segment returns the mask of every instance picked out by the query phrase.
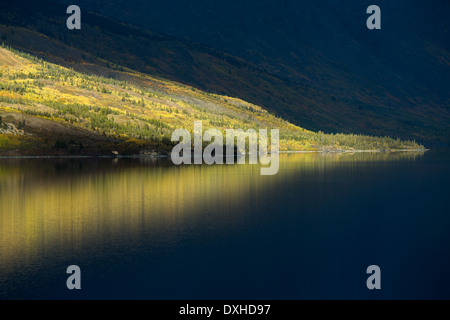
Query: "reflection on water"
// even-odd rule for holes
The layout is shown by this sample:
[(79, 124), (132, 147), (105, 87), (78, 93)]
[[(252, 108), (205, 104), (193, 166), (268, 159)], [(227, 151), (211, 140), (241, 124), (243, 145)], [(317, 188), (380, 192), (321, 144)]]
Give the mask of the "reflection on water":
[[(110, 275), (119, 274), (126, 276), (126, 267), (108, 266), (108, 261), (132, 265), (133, 273), (141, 270), (136, 264), (144, 264), (153, 259), (162, 267), (177, 272), (169, 255), (181, 252), (183, 245), (186, 252), (193, 252), (193, 247), (205, 239), (225, 250), (225, 243), (233, 243), (232, 239), (240, 232), (248, 233), (250, 225), (264, 224), (269, 214), (283, 218), (283, 213), (292, 210), (279, 202), (292, 203), (292, 197), (284, 200), (282, 195), (293, 187), (306, 190), (310, 181), (327, 181), (342, 177), (329, 174), (344, 169), (346, 177), (355, 170), (374, 167), (374, 163), (382, 163), (386, 166), (393, 163), (410, 166), (423, 157), (423, 153), (367, 153), (345, 154), (284, 154), (280, 155), (280, 168), (277, 176), (261, 176), (259, 165), (174, 166), (166, 159), (0, 159), (0, 297), (39, 297), (35, 288), (21, 289), (21, 286), (45, 285), (45, 281), (35, 280), (37, 273), (76, 261), (82, 261), (84, 266), (101, 262), (104, 266), (95, 268)], [(308, 193), (309, 198), (313, 197), (331, 199), (325, 194)], [(143, 297), (159, 298), (158, 291)], [(197, 263), (186, 260), (186, 268)], [(163, 298), (171, 297), (169, 293), (161, 293)], [(170, 259), (171, 266), (165, 264), (164, 259)], [(274, 202), (267, 200), (276, 194)], [(289, 214), (288, 219), (296, 219)], [(95, 294), (101, 295), (101, 290)]]
[[(1, 236), (0, 252), (2, 257), (1, 264), (3, 270), (29, 259), (37, 259), (42, 251), (57, 248), (62, 251), (67, 247), (72, 249), (83, 246), (83, 241), (101, 241), (106, 237), (113, 235), (117, 238), (139, 233), (155, 221), (167, 224), (178, 223), (197, 214), (205, 207), (228, 206), (244, 201), (247, 192), (261, 188), (257, 183), (260, 174), (255, 167), (245, 166), (217, 166), (213, 167), (199, 166), (176, 167), (168, 164), (166, 160), (143, 159), (139, 160), (49, 160), (42, 161), (38, 160), (3, 161), (0, 171), (1, 180), (0, 184)], [(233, 222), (234, 217), (227, 216), (227, 223)]]

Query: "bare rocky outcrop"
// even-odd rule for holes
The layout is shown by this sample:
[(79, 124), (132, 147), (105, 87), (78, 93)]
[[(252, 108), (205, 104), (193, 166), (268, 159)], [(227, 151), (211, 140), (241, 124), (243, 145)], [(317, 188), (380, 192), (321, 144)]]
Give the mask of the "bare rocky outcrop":
[(7, 123), (3, 122), (4, 123), (0, 124), (0, 134), (7, 134), (20, 135), (24, 135), (26, 134), (24, 130), (22, 129), (18, 129), (15, 124), (11, 123)]

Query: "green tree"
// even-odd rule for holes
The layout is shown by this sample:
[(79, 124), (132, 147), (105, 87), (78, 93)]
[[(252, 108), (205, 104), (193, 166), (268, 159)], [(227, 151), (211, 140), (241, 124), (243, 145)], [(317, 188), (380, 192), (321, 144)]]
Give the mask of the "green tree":
[(24, 120), (19, 120), (17, 125), (17, 129), (21, 130), (22, 129), (25, 127), (26, 123), (26, 121)]

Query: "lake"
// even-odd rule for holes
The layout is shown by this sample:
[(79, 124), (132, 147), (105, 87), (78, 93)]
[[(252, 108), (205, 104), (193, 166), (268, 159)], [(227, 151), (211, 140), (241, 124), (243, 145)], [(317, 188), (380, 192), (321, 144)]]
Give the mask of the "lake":
[[(450, 299), (450, 217), (449, 210), (450, 152), (432, 150), (425, 153), (406, 152), (392, 153), (320, 154), (281, 154), (278, 175), (261, 177), (259, 165), (174, 166), (169, 159), (0, 159), (0, 299), (432, 299)], [(381, 290), (368, 290), (366, 268), (377, 264), (381, 270)], [(67, 290), (68, 265), (78, 265), (81, 269), (81, 290)]]

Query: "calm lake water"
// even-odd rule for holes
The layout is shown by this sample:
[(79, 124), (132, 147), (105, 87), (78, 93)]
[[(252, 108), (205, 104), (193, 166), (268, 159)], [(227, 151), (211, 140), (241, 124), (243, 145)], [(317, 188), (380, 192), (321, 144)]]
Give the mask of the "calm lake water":
[[(387, 299), (450, 298), (450, 216), (449, 209), (450, 153), (430, 151), (425, 153), (297, 154), (281, 155), (279, 173), (274, 176), (260, 176), (259, 165), (175, 166), (167, 159), (0, 159), (0, 299), (82, 298), (87, 299), (131, 298), (140, 299)], [(66, 289), (66, 267), (74, 264), (81, 267), (81, 291)], [(381, 291), (371, 291), (366, 288), (367, 267), (374, 264), (381, 267)]]

